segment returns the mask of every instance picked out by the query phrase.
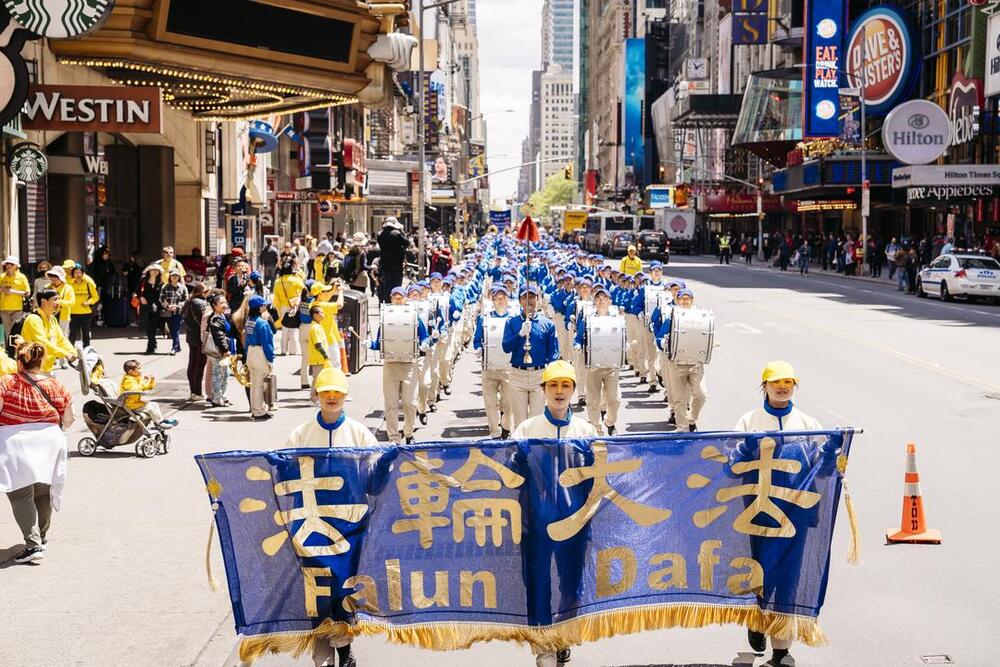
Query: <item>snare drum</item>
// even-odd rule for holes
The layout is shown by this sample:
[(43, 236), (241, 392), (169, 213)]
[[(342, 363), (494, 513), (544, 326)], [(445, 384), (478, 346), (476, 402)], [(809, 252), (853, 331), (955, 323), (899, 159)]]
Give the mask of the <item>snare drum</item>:
[(711, 359), (714, 341), (715, 316), (712, 311), (693, 308), (673, 308), (670, 338), (669, 357), (674, 363), (682, 365), (708, 364)]
[(669, 290), (665, 290), (665, 286), (663, 285), (647, 285), (644, 286), (644, 314), (646, 321), (649, 321), (659, 301), (660, 295), (665, 291), (669, 294)]
[(502, 343), (505, 327), (509, 319), (505, 317), (494, 317), (486, 314), (483, 318), (483, 345), (482, 366), (483, 370), (501, 370), (510, 368), (510, 353), (505, 353), (502, 348)]
[(381, 350), (384, 362), (412, 362), (418, 358), (418, 315), (417, 310), (413, 304), (396, 305), (382, 304), (380, 311)]
[(626, 343), (626, 324), (624, 318), (618, 315), (592, 315), (586, 318), (585, 361), (586, 368), (619, 368), (625, 363)]

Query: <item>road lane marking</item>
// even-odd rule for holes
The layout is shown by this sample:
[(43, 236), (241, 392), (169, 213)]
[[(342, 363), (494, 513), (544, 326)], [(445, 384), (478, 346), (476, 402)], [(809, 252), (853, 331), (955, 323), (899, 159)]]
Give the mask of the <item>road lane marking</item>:
[(738, 333), (753, 335), (758, 335), (763, 333), (763, 331), (746, 323), (738, 322), (731, 322), (724, 324), (725, 327), (738, 329)]

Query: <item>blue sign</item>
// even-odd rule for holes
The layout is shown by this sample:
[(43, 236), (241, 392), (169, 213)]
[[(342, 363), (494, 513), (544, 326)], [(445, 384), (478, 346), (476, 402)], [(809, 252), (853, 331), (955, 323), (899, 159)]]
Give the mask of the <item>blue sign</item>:
[(737, 45), (759, 45), (766, 44), (768, 39), (768, 2), (764, 0), (735, 0), (733, 7), (733, 21), (732, 25), (733, 37), (733, 43)]
[(511, 212), (509, 208), (504, 210), (490, 210), (490, 223), (496, 226), (498, 231), (502, 231), (511, 225)]
[(804, 52), (806, 61), (803, 110), (804, 114), (803, 137), (807, 139), (837, 137), (841, 134), (839, 89), (841, 84), (841, 74), (844, 33), (847, 23), (847, 4), (841, 0), (808, 0), (804, 36)]
[(214, 507), (241, 656), (293, 650), (316, 638), (333, 639), (383, 632), (399, 643), (439, 650), (465, 648), (478, 641), (515, 640), (548, 647), (568, 636), (573, 644), (641, 630), (734, 623), (765, 629), (771, 637), (817, 645), (825, 640), (818, 621), (828, 582), (831, 544), (841, 489), (853, 433), (851, 429), (807, 432), (670, 434), (594, 439), (424, 442), (412, 445), (231, 451), (196, 456)]
[(237, 246), (246, 247), (246, 222), (243, 218), (233, 217), (231, 220), (231, 237), (233, 247)]
[(671, 189), (669, 188), (651, 188), (649, 191), (649, 208), (662, 208), (672, 206)]
[(624, 107), (623, 111), (624, 121), (624, 164), (632, 169), (637, 183), (645, 172), (645, 155), (643, 129), (644, 100), (646, 87), (646, 74), (645, 70), (646, 54), (645, 40), (641, 38), (631, 38), (626, 40), (625, 46)]

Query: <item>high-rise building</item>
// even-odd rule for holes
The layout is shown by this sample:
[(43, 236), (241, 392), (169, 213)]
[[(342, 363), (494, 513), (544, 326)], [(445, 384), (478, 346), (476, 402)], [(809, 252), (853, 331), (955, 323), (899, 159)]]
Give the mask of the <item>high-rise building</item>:
[(544, 0), (542, 7), (541, 28), (541, 64), (542, 70), (546, 69), (552, 61), (552, 38), (553, 34), (552, 17), (552, 6), (550, 0)]
[(567, 70), (557, 64), (552, 64), (541, 76), (540, 110), (541, 114), (539, 159), (543, 161), (538, 165), (541, 176), (539, 187), (543, 186), (550, 175), (561, 171), (567, 164), (575, 163), (575, 150), (576, 126), (574, 114), (575, 100), (573, 77), (572, 70)]
[(549, 27), (547, 31), (549, 36), (549, 44), (548, 63), (557, 64), (563, 67), (565, 72), (572, 72), (574, 66), (575, 46), (574, 29), (575, 17), (574, 10), (575, 0), (548, 0), (549, 10)]

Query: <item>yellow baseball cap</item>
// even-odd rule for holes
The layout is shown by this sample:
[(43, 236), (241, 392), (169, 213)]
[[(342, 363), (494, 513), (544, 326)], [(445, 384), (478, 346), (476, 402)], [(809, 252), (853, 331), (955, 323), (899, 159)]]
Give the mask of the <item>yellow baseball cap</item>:
[(798, 378), (792, 365), (784, 360), (779, 360), (770, 362), (764, 367), (761, 377), (763, 382), (767, 382), (785, 379), (790, 379), (798, 383)]
[(66, 259), (62, 264), (63, 268), (68, 271), (73, 269), (75, 266), (75, 261), (71, 259)]
[(575, 370), (573, 366), (564, 360), (558, 360), (547, 365), (543, 371), (542, 378), (542, 385), (552, 380), (563, 379), (569, 379), (576, 383), (577, 381)]
[(317, 393), (333, 391), (339, 392), (346, 395), (349, 391), (348, 380), (344, 373), (339, 369), (331, 367), (326, 367), (318, 375), (316, 379), (316, 389)]
[(310, 291), (311, 295), (316, 296), (333, 288), (330, 287), (330, 286), (320, 282), (315, 282), (311, 287)]

